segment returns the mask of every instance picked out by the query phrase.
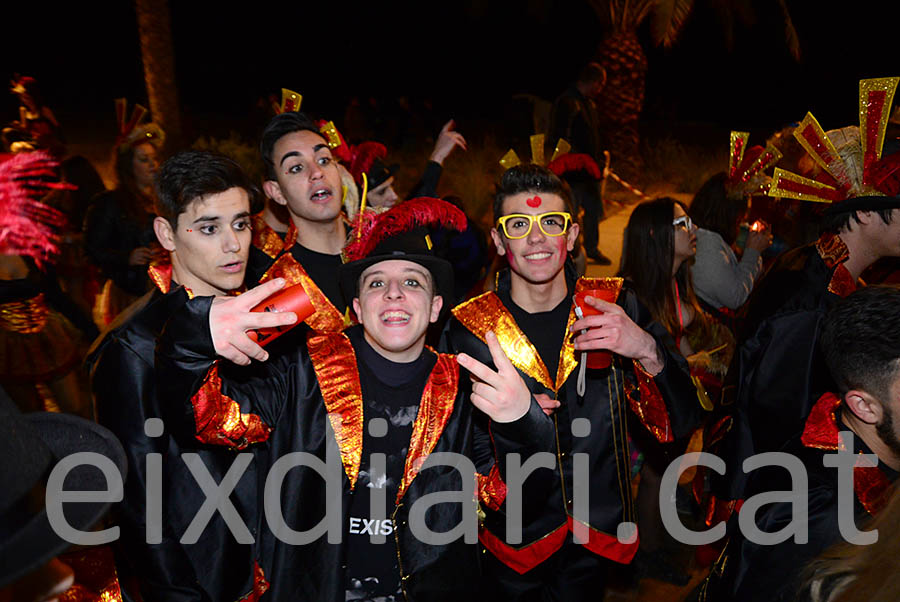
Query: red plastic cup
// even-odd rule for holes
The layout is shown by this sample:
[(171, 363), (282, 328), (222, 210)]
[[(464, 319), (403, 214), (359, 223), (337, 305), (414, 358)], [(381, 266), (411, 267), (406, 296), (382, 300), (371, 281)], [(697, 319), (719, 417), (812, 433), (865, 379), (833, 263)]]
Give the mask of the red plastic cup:
[[(608, 289), (592, 289), (576, 292), (574, 299), (576, 306), (581, 309), (582, 315), (585, 317), (592, 315), (601, 315), (605, 312), (603, 312), (586, 303), (585, 297), (589, 296), (609, 302), (614, 303), (616, 299), (616, 291)], [(612, 357), (611, 352), (602, 350), (591, 350), (587, 352), (587, 367), (591, 369), (606, 369), (611, 365)]]
[(263, 347), (297, 325), (314, 313), (314, 309), (306, 292), (301, 284), (296, 284), (278, 291), (253, 308), (252, 312), (294, 312), (297, 316), (297, 321), (289, 325), (261, 329), (247, 332), (248, 336)]

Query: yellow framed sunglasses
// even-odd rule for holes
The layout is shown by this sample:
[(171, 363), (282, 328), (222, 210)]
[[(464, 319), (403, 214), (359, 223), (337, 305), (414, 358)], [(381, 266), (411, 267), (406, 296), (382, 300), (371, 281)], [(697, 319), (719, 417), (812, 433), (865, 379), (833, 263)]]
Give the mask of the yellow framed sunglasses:
[(538, 215), (518, 214), (512, 214), (501, 217), (497, 220), (497, 226), (508, 239), (520, 239), (529, 236), (536, 221), (541, 232), (547, 236), (552, 237), (562, 236), (566, 233), (572, 220), (570, 213), (566, 212), (549, 212)]

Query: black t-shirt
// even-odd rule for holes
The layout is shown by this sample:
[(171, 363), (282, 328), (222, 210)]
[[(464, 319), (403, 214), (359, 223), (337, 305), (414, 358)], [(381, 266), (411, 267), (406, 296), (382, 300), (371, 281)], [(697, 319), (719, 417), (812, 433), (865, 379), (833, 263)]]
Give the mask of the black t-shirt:
[(503, 303), (511, 313), (516, 323), (529, 340), (535, 347), (548, 370), (551, 379), (555, 380), (558, 368), (560, 352), (567, 333), (566, 327), (572, 302), (572, 297), (568, 295), (555, 307), (550, 311), (529, 313), (514, 303), (508, 291), (502, 290), (497, 293)]
[[(397, 363), (384, 358), (364, 339), (361, 326), (347, 330), (356, 352), (361, 381), (364, 417), (363, 450), (358, 477), (352, 497), (348, 522), (344, 533), (347, 543), (347, 567), (346, 600), (376, 600), (386, 602), (402, 599), (392, 516), (399, 486), (403, 476), (413, 426), (428, 377), (436, 361), (435, 354), (426, 351), (411, 363)], [(384, 514), (373, 515), (371, 508), (372, 493), (384, 495)], [(372, 535), (382, 536), (383, 543), (373, 543)], [(383, 461), (373, 459), (373, 454), (383, 454)]]
[(341, 313), (345, 312), (347, 306), (340, 289), (338, 274), (342, 261), (340, 255), (325, 254), (310, 250), (298, 244), (294, 244), (290, 252), (295, 260), (299, 262), (314, 282), (330, 301)]

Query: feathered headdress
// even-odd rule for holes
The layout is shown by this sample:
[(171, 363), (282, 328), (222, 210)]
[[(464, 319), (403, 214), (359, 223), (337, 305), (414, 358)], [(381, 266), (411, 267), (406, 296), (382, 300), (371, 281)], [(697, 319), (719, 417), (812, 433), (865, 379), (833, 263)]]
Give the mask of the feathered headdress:
[(829, 204), (827, 212), (882, 209), (900, 206), (900, 154), (882, 157), (884, 139), (894, 96), (900, 77), (859, 80), (859, 127), (852, 126), (825, 132), (810, 112), (794, 131), (793, 135), (823, 171), (817, 179), (813, 180), (788, 171), (776, 168), (768, 195), (775, 197), (783, 197)]
[(364, 212), (357, 223), (357, 230), (350, 243), (345, 246), (343, 253), (344, 262), (348, 263), (362, 259), (370, 255), (377, 246), (388, 239), (404, 233), (416, 227), (441, 226), (463, 232), (467, 226), (466, 216), (458, 207), (446, 201), (429, 197), (420, 197), (400, 203), (383, 213)]
[(371, 141), (366, 141), (354, 146), (350, 150), (351, 158), (349, 170), (357, 184), (361, 184), (362, 180), (362, 175), (368, 173), (372, 166), (376, 160), (383, 160), (387, 155), (387, 148), (382, 143)]
[(148, 113), (147, 108), (139, 104), (134, 105), (130, 119), (126, 119), (127, 100), (123, 97), (114, 100), (116, 110), (118, 129), (118, 134), (115, 144), (117, 151), (121, 153), (142, 142), (150, 142), (157, 147), (162, 146), (165, 140), (165, 132), (154, 122), (140, 123)]
[(51, 189), (75, 189), (74, 185), (58, 182), (56, 171), (59, 163), (43, 150), (15, 154), (10, 159), (0, 162), (0, 254), (31, 256), (39, 267), (45, 262), (53, 260), (59, 251), (60, 233), (66, 222), (64, 215), (56, 209), (45, 204), (38, 199)]
[(11, 81), (11, 92), (15, 94), (25, 94), (30, 86), (36, 85), (36, 81), (35, 78), (28, 76), (21, 76), (16, 73), (14, 77)]
[(733, 131), (730, 134), (729, 159), (729, 166), (725, 183), (726, 194), (728, 198), (739, 199), (766, 192), (771, 183), (771, 178), (763, 172), (774, 164), (783, 157), (781, 152), (771, 144), (764, 148), (757, 145), (747, 148), (749, 132)]
[[(467, 225), (466, 215), (453, 204), (439, 199), (422, 197), (400, 203), (383, 213), (362, 212), (357, 222), (357, 232), (343, 250), (344, 263), (340, 271), (340, 285), (348, 301), (355, 296), (360, 275), (370, 266), (385, 260), (405, 260), (420, 264), (432, 274), (435, 285), (435, 295), (450, 296), (453, 290), (453, 268), (447, 260), (435, 254), (428, 227), (442, 227), (464, 232)], [(441, 312), (450, 308), (448, 302)]]

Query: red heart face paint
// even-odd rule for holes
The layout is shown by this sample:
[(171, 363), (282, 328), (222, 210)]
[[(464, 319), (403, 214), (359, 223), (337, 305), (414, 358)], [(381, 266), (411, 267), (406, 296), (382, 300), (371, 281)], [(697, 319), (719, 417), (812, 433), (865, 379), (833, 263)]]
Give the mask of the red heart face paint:
[(542, 200), (539, 196), (535, 196), (526, 200), (527, 205), (533, 208), (537, 208), (542, 204)]

